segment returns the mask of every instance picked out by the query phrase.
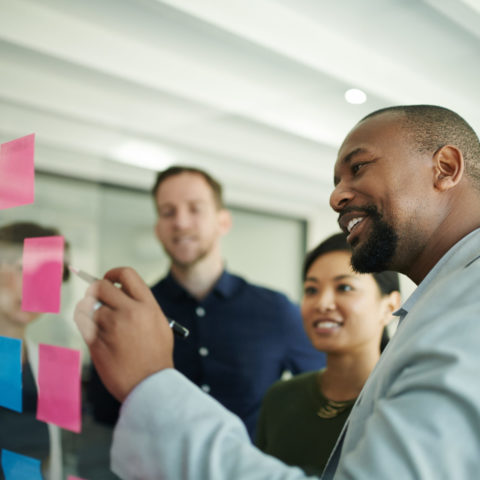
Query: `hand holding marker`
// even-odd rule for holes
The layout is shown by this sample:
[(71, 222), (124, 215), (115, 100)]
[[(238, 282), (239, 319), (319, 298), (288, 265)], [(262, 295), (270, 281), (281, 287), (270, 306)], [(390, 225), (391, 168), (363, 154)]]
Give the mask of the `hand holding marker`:
[[(184, 327), (174, 320), (167, 318), (169, 325), (177, 336), (184, 338), (188, 337), (189, 333), (188, 329)], [(90, 284), (94, 283), (94, 282), (99, 280), (99, 279), (81, 270), (77, 269), (71, 265), (68, 265), (69, 270), (74, 274), (83, 280)], [(101, 302), (97, 302), (94, 307), (94, 310), (97, 310), (102, 305)]]

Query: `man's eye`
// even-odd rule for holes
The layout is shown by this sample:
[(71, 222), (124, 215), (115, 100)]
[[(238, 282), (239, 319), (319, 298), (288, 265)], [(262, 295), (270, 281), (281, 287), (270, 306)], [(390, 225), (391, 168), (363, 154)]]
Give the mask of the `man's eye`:
[(355, 164), (351, 166), (351, 170), (354, 175), (358, 173), (359, 170), (367, 164), (367, 162), (361, 162), (356, 164)]
[(350, 285), (346, 284), (340, 284), (339, 286), (338, 284), (337, 290), (342, 292), (346, 292), (354, 290), (352, 289), (354, 288)]
[(171, 210), (162, 210), (159, 212), (159, 216), (163, 218), (167, 218), (173, 216), (174, 212)]
[(198, 201), (195, 202), (190, 202), (188, 205), (188, 209), (189, 213), (193, 214), (197, 214), (202, 212), (205, 210), (205, 206), (204, 202)]

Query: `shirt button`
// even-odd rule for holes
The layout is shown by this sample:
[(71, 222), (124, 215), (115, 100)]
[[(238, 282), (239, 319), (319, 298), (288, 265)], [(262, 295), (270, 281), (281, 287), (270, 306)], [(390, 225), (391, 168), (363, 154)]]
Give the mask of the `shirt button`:
[(200, 317), (201, 317), (205, 316), (205, 312), (206, 313), (204, 308), (199, 306), (199, 307), (196, 308), (196, 315)]
[(210, 391), (210, 386), (206, 384), (202, 384), (204, 385), (201, 385), (201, 389), (206, 393), (209, 393)]
[(204, 347), (200, 347), (199, 350), (200, 357), (201, 356), (206, 357), (209, 353), (209, 352), (208, 348)]

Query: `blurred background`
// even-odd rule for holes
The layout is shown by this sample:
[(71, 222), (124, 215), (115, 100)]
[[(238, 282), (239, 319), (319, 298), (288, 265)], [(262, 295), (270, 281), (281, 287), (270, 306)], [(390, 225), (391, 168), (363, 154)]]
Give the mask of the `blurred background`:
[[(114, 265), (133, 265), (150, 285), (164, 274), (169, 263), (153, 235), (154, 211), (149, 192), (156, 172), (176, 162), (206, 168), (224, 184), (227, 203), (234, 213), (234, 227), (223, 243), (227, 266), (252, 281), (279, 289), (298, 301), (301, 292), (300, 267), (305, 251), (337, 229), (336, 216), (328, 206), (336, 151), (347, 132), (364, 114), (392, 104), (431, 103), (453, 108), (480, 132), (480, 4), (479, 0), (199, 0), (0, 0), (0, 139), (2, 143), (30, 133), (36, 133), (36, 197), (33, 205), (0, 211), (0, 223), (27, 219), (58, 227), (72, 244), (72, 264), (99, 276)], [(36, 335), (83, 349), (70, 317), (73, 306), (86, 287), (76, 278), (64, 289), (63, 322), (46, 317), (32, 327)], [(413, 286), (404, 278), (404, 292), (408, 294)]]
[[(453, 108), (480, 132), (480, 1), (471, 0), (0, 0), (0, 143), (35, 132), (36, 136), (36, 197), (33, 205), (0, 211), (0, 224), (24, 219), (58, 227), (72, 245), (72, 264), (98, 276), (111, 266), (133, 265), (150, 285), (164, 274), (169, 264), (153, 234), (154, 211), (149, 192), (156, 172), (176, 162), (206, 168), (224, 184), (227, 203), (233, 212), (234, 228), (224, 241), (227, 267), (256, 283), (280, 289), (297, 301), (301, 295), (300, 266), (305, 251), (338, 229), (335, 216), (328, 206), (336, 151), (347, 132), (363, 116), (376, 109), (395, 104), (431, 103)], [(86, 287), (76, 278), (64, 288), (61, 315), (45, 315), (31, 330), (38, 340), (83, 349), (85, 363), (89, 359), (72, 321), (72, 309)], [(413, 287), (403, 278), (404, 299)]]
[[(234, 229), (224, 240), (226, 265), (252, 281), (283, 290), (296, 301), (300, 295), (300, 266), (304, 252), (337, 228), (336, 217), (328, 205), (336, 151), (347, 132), (365, 114), (391, 104), (431, 103), (453, 108), (480, 132), (480, 2), (476, 0), (205, 0), (0, 0), (0, 143), (31, 133), (36, 133), (36, 197), (34, 205), (0, 211), (0, 222), (30, 219), (59, 227), (72, 244), (73, 265), (100, 276), (110, 267), (127, 264), (136, 267), (149, 284), (164, 275), (169, 263), (153, 235), (154, 211), (149, 192), (156, 172), (175, 162), (206, 168), (224, 184), (227, 204), (233, 209)], [(74, 278), (64, 295), (65, 326), (46, 318), (34, 326), (37, 332), (83, 348), (70, 319), (74, 301), (83, 293), (84, 285)], [(408, 293), (412, 287), (404, 278), (404, 290)]]

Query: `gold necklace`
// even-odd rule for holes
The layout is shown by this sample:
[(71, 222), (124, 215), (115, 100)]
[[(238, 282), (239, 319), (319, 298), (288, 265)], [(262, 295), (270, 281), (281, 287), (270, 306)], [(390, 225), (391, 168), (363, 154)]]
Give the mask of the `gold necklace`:
[(322, 375), (325, 369), (323, 369), (318, 373), (317, 380), (317, 384), (322, 398), (322, 402), (317, 412), (317, 415), (322, 418), (327, 419), (333, 418), (337, 416), (343, 412), (348, 408), (353, 405), (356, 399), (352, 399), (344, 401), (337, 401), (331, 400), (324, 396), (322, 392), (321, 385)]
[(354, 400), (340, 401), (335, 401), (325, 398), (323, 403), (317, 412), (317, 415), (322, 418), (327, 419), (333, 418), (337, 416), (344, 411), (354, 403)]

